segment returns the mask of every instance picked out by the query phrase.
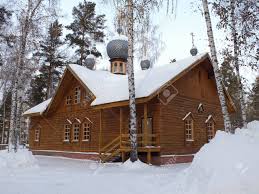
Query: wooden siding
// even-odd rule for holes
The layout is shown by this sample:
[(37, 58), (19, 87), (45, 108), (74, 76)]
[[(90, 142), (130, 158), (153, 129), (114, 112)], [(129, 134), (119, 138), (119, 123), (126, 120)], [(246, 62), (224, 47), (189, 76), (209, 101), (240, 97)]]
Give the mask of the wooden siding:
[[(198, 66), (192, 70), (186, 75), (173, 84), (177, 89), (179, 93), (169, 104), (165, 105), (161, 105), (161, 115), (160, 126), (161, 130), (160, 134), (161, 150), (161, 155), (174, 154), (185, 154), (194, 153), (198, 151), (203, 144), (207, 143), (207, 140), (206, 126), (205, 122), (209, 115), (213, 115), (213, 117), (216, 123), (215, 125), (215, 129), (222, 129), (224, 128), (220, 105), (215, 83), (214, 79), (208, 76), (208, 65), (205, 60), (202, 65)], [(184, 121), (182, 120), (188, 112), (191, 112), (193, 117), (194, 123), (194, 142), (186, 142), (185, 138)], [(204, 112), (199, 114), (197, 109), (200, 103), (202, 103), (204, 108)]]

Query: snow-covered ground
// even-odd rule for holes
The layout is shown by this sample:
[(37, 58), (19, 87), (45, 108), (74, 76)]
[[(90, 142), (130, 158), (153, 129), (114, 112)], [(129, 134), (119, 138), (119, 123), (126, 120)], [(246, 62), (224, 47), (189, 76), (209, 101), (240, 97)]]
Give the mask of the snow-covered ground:
[(238, 129), (235, 135), (227, 134), (223, 132), (217, 132), (216, 136), (210, 143), (205, 145), (196, 155), (192, 164), (183, 164), (163, 166), (161, 167), (151, 166), (138, 162), (133, 165), (129, 162), (124, 163), (100, 164), (94, 161), (76, 160), (71, 159), (40, 156), (33, 157), (29, 151), (25, 150), (21, 150), (15, 155), (9, 154), (5, 151), (0, 151), (0, 193), (9, 194), (83, 194), (87, 193), (102, 194), (106, 193), (121, 194), (139, 194), (159, 194), (157, 193), (169, 194), (259, 194), (259, 156), (258, 152), (259, 148), (259, 121), (248, 124), (248, 129)]
[(138, 164), (132, 167), (128, 164), (124, 165), (118, 164), (101, 164), (91, 161), (66, 159), (64, 158), (57, 158), (42, 156), (36, 156), (38, 162), (38, 166), (27, 168), (15, 168), (2, 172), (2, 168), (0, 171), (0, 193), (7, 194), (87, 194), (100, 194), (109, 193), (117, 194), (125, 193), (123, 194), (133, 193), (139, 194), (148, 193), (157, 193), (162, 185), (166, 185), (173, 180), (178, 174), (190, 165), (186, 164), (166, 167), (155, 167), (142, 164)]

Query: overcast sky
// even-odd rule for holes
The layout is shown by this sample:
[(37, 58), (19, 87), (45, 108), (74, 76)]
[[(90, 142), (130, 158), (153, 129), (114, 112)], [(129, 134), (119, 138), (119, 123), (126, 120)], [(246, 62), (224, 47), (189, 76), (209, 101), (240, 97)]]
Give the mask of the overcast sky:
[[(190, 50), (192, 46), (191, 36), (190, 34), (192, 31), (195, 35), (195, 44), (198, 49), (199, 53), (209, 52), (205, 21), (200, 11), (198, 11), (198, 7), (197, 3), (202, 1), (186, 0), (178, 0), (178, 3), (176, 13), (176, 17), (172, 15), (166, 13), (166, 8), (161, 8), (160, 11), (153, 16), (153, 20), (154, 24), (158, 24), (159, 26), (158, 32), (161, 33), (162, 39), (165, 44), (165, 48), (161, 52), (161, 54), (156, 64), (157, 65), (166, 64), (170, 62), (170, 59), (176, 58), (178, 60), (190, 56)], [(97, 4), (96, 8), (97, 14), (105, 14), (107, 22), (106, 21), (107, 31), (115, 31), (113, 24), (113, 18), (115, 14), (112, 4), (103, 4), (101, 0), (93, 0)], [(80, 0), (61, 0), (61, 12), (64, 16), (61, 22), (64, 24), (69, 24), (72, 20), (72, 10), (73, 6), (77, 6)], [(224, 46), (224, 34), (216, 29), (213, 30), (215, 35), (217, 50)], [(251, 84), (254, 80), (255, 76), (255, 72), (252, 72), (246, 68), (242, 68), (242, 73), (249, 81)], [(105, 45), (103, 45), (100, 49), (105, 58), (106, 53), (105, 49)], [(212, 17), (214, 25), (216, 23), (214, 17)], [(139, 69), (139, 65), (135, 64), (137, 70)], [(190, 2), (196, 2), (196, 5), (194, 5)]]

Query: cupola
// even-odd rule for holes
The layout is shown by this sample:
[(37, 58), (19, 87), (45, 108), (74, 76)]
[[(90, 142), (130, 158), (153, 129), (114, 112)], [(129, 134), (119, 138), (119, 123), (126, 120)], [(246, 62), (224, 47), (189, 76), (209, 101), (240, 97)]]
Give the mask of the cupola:
[(121, 74), (125, 75), (126, 73), (126, 67), (128, 55), (128, 39), (126, 36), (122, 35), (121, 34), (122, 30), (119, 27), (118, 31), (117, 29), (118, 35), (113, 38), (107, 45), (107, 53), (110, 59), (111, 65), (111, 72), (115, 74)]
[(89, 69), (93, 70), (95, 65), (96, 59), (95, 61), (95, 56), (92, 54), (90, 54), (90, 56), (89, 54), (85, 60), (85, 66)]
[(142, 70), (146, 70), (150, 68), (151, 64), (149, 60), (142, 60), (140, 64)]

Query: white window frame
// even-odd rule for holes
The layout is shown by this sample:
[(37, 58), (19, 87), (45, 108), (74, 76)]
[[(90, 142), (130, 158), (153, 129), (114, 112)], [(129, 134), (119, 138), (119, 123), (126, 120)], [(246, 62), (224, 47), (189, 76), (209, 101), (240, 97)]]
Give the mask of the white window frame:
[(73, 142), (78, 142), (80, 137), (80, 124), (78, 123), (74, 123), (73, 126)]
[(193, 123), (193, 119), (190, 117), (184, 120), (185, 132), (185, 140), (188, 141), (194, 141)]
[(40, 128), (36, 128), (35, 131), (35, 136), (34, 140), (35, 142), (39, 142), (40, 138)]
[(91, 123), (87, 122), (84, 122), (82, 126), (83, 130), (82, 131), (82, 141), (88, 142), (89, 140), (90, 142), (90, 135), (91, 127)]
[(79, 86), (75, 88), (74, 102), (74, 104), (79, 104), (81, 100), (81, 90)]
[(63, 141), (65, 142), (69, 142), (70, 140), (71, 126), (71, 124), (65, 124), (64, 127), (64, 137)]

